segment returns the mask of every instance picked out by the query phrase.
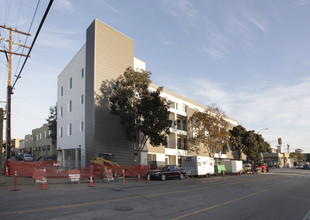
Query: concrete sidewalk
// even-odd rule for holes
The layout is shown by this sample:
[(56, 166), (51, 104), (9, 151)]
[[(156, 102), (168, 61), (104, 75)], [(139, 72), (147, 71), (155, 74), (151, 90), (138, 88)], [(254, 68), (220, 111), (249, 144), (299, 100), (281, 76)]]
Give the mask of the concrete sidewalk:
[[(14, 186), (15, 178), (14, 176), (9, 176), (1, 175), (0, 178), (0, 187), (3, 186)], [(34, 179), (30, 177), (22, 177), (18, 176), (17, 179), (17, 185), (20, 186), (34, 185), (35, 183)], [(47, 178), (47, 183), (50, 184), (69, 184), (72, 182), (66, 178)], [(138, 183), (137, 178), (131, 177), (127, 177), (125, 180), (126, 183)], [(105, 179), (98, 178), (94, 178), (96, 179), (93, 179), (94, 183), (102, 183), (106, 181)], [(80, 182), (81, 183), (89, 184), (89, 179), (81, 179)], [(121, 178), (116, 182), (118, 183), (122, 183), (122, 179)], [(140, 182), (146, 182), (145, 178), (144, 178), (140, 180), (142, 181)]]

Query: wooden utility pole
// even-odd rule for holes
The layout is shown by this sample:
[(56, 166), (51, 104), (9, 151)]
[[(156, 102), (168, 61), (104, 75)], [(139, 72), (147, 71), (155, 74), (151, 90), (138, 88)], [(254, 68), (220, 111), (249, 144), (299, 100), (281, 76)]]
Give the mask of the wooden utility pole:
[(4, 174), (3, 173), (3, 156), (2, 152), (3, 148), (3, 121), (4, 111), (0, 106), (0, 175)]
[(8, 64), (8, 77), (7, 98), (6, 119), (6, 159), (10, 159), (11, 149), (11, 95), (13, 94), (12, 89), (12, 80), (11, 82), (12, 76), (12, 55), (26, 56), (28, 55), (16, 53), (12, 51), (12, 44), (17, 45), (26, 48), (30, 49), (30, 47), (21, 44), (16, 42), (13, 42), (13, 32), (29, 36), (32, 36), (28, 33), (26, 33), (13, 28), (0, 25), (0, 29), (1, 28), (8, 30), (9, 30), (9, 40), (0, 37), (0, 39), (9, 43), (9, 47), (8, 51), (6, 50), (0, 50), (0, 52), (4, 52), (7, 58)]

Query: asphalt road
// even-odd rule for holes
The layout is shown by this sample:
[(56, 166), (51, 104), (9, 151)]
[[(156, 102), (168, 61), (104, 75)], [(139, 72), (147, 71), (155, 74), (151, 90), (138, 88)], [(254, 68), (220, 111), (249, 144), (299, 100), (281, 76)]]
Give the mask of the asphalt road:
[(265, 174), (202, 178), (190, 178), (182, 180), (153, 181), (147, 184), (145, 180), (138, 182), (129, 179), (126, 184), (118, 183), (95, 183), (95, 187), (88, 187), (88, 183), (74, 184), (49, 184), (47, 190), (41, 190), (33, 185), (21, 186), (19, 191), (11, 191), (8, 186), (0, 186), (0, 219), (222, 219), (282, 219), (296, 220), (310, 219), (310, 170), (271, 169), (271, 172)]

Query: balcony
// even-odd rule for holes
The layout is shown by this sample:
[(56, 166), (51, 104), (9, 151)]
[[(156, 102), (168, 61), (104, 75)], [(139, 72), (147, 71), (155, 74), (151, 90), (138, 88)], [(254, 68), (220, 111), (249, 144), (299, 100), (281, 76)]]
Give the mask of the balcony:
[(187, 144), (183, 142), (179, 142), (178, 140), (178, 143), (177, 148), (180, 150), (187, 150), (188, 148)]
[(181, 135), (185, 135), (186, 137), (187, 133), (187, 124), (185, 123), (184, 122), (185, 121), (187, 120), (183, 120), (183, 122), (182, 121), (180, 120), (176, 120), (178, 121), (174, 121), (171, 126), (170, 131), (171, 132), (176, 133)]
[(170, 107), (169, 110), (171, 112), (185, 116), (186, 116), (187, 108), (187, 106), (185, 104), (171, 103), (169, 107)]
[(168, 146), (167, 144), (166, 148), (175, 149), (176, 149), (176, 142), (174, 141), (168, 141)]
[(168, 141), (168, 146), (167, 144), (166, 148), (174, 149), (183, 150), (187, 150), (188, 148), (186, 141), (186, 139), (178, 139), (178, 141), (177, 142), (173, 141)]

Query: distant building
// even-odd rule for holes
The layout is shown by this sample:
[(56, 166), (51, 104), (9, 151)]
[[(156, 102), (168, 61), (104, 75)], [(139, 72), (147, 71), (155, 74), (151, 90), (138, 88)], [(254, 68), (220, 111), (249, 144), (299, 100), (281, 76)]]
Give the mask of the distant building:
[(16, 139), (12, 139), (11, 142), (11, 148), (12, 150), (10, 151), (15, 152), (19, 152), (20, 148), (20, 140), (21, 140), (23, 139), (19, 139), (15, 138)]
[(52, 144), (52, 140), (50, 137), (50, 133), (51, 133), (49, 129), (48, 124), (43, 124), (43, 126), (32, 130), (32, 134), (29, 134), (25, 135), (23, 152), (32, 154), (34, 160), (45, 160), (49, 159), (49, 160), (53, 159), (56, 160), (56, 154), (57, 156), (56, 149), (56, 144)]
[[(107, 99), (100, 89), (104, 83), (108, 83), (120, 76), (130, 66), (136, 69), (145, 69), (145, 63), (134, 57), (134, 41), (128, 37), (109, 26), (96, 19), (95, 19), (86, 31), (86, 43), (58, 76), (57, 91), (57, 106), (58, 110), (57, 117), (57, 158), (63, 167), (77, 167), (89, 165), (91, 158), (96, 156), (100, 153), (110, 153), (114, 154), (116, 162), (123, 166), (130, 166), (138, 162), (132, 143), (126, 140), (124, 129), (118, 116), (111, 115), (108, 107), (108, 103)], [(148, 144), (146, 148), (142, 153), (141, 164), (155, 164), (159, 165), (168, 164), (180, 164), (180, 156), (190, 154), (187, 149), (187, 133), (188, 129), (187, 120), (194, 111), (203, 111), (207, 107), (172, 92), (164, 88), (161, 95), (171, 102), (169, 117), (173, 122), (168, 139), (168, 146), (154, 147)], [(232, 152), (218, 152), (215, 157), (222, 158), (233, 158)], [(228, 119), (233, 126), (237, 125), (237, 121), (228, 117)], [(149, 90), (154, 90), (159, 87), (152, 83)], [(200, 155), (208, 155), (207, 151), (203, 150)], [(102, 102), (99, 102), (99, 97)]]
[(34, 148), (33, 138), (31, 134), (27, 134), (24, 139), (25, 141), (25, 145), (24, 152), (29, 153), (33, 152), (32, 151), (33, 146)]
[(44, 124), (42, 127), (35, 129), (32, 130), (32, 142), (33, 146), (31, 149), (32, 156), (33, 156), (35, 160), (45, 160), (48, 158), (54, 157), (55, 160), (56, 158), (56, 145), (52, 144), (52, 140), (50, 137), (50, 131), (48, 125), (49, 124)]
[(19, 142), (19, 147), (20, 151), (24, 151), (25, 147), (25, 140), (23, 139), (22, 138)]

